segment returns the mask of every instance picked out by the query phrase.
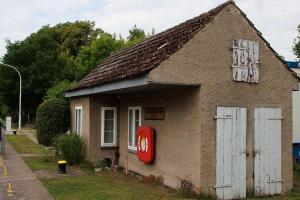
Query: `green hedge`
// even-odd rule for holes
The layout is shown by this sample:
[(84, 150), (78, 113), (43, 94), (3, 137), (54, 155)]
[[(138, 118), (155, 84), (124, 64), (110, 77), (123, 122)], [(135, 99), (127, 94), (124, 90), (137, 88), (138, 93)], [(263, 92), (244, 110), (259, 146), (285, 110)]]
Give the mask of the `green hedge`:
[(63, 159), (67, 160), (68, 164), (72, 165), (75, 164), (80, 164), (84, 159), (85, 158), (84, 143), (83, 139), (78, 135), (74, 133), (66, 135), (63, 135), (57, 138), (55, 146), (56, 148), (56, 152), (59, 152)]
[(38, 107), (36, 116), (36, 120), (37, 138), (39, 143), (46, 146), (51, 146), (55, 138), (56, 137), (61, 134), (65, 133), (68, 129), (70, 124), (70, 118), (69, 107), (68, 102), (62, 99), (55, 98), (44, 101), (39, 107)]

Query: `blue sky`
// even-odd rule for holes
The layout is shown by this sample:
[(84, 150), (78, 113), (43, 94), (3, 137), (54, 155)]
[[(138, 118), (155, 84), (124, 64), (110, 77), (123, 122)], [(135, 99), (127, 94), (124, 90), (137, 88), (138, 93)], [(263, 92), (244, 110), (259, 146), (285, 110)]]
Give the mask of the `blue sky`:
[[(96, 22), (96, 26), (112, 33), (121, 34), (126, 38), (128, 30), (135, 24), (140, 28), (144, 29), (150, 33), (153, 27), (157, 32), (159, 32), (200, 14), (224, 2), (224, 0), (0, 0), (1, 11), (0, 14), (0, 56), (3, 56), (5, 52), (5, 40), (8, 39), (12, 41), (23, 39), (31, 33), (36, 31), (42, 26), (47, 24), (54, 25), (62, 22), (80, 20), (90, 20)], [(236, 4), (243, 10), (275, 50), (289, 60), (296, 60), (292, 52), (292, 44), (297, 35), (296, 27), (300, 22), (300, 0), (236, 0)]]

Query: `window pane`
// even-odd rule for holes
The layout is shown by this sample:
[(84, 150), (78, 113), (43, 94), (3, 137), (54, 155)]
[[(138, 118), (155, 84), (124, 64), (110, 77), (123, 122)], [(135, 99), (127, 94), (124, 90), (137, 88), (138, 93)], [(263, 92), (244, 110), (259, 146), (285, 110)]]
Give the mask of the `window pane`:
[[(132, 134), (136, 134), (134, 135), (136, 136), (138, 128), (140, 125), (140, 110), (136, 109), (138, 110), (135, 110), (135, 132)], [(138, 145), (137, 144), (137, 137), (135, 137), (135, 140), (134, 143), (135, 141), (134, 146)]]
[(113, 132), (111, 131), (105, 131), (104, 134), (104, 143), (113, 143), (113, 139), (114, 141), (113, 136)]
[(139, 110), (135, 110), (135, 129), (136, 131), (139, 126), (140, 122), (139, 116), (140, 114)]
[(83, 110), (79, 109), (78, 111), (79, 115), (78, 113), (79, 117), (78, 115), (79, 120), (77, 121), (79, 121), (78, 124), (79, 122), (78, 129), (78, 133), (81, 133), (82, 117), (82, 113), (80, 112)]
[(115, 135), (114, 119), (115, 111), (113, 110), (105, 110), (104, 113), (104, 143), (114, 143), (114, 133)]
[(133, 125), (132, 127), (133, 121), (133, 110), (129, 110), (129, 146), (132, 146), (133, 144), (133, 133), (132, 135), (133, 131)]
[(79, 121), (78, 114), (78, 109), (75, 109), (75, 132), (78, 133), (78, 127), (79, 123), (77, 122)]
[(105, 110), (105, 119), (114, 119), (114, 110)]
[(108, 120), (106, 119), (104, 123), (104, 130), (107, 131), (113, 131), (114, 129), (114, 121), (109, 119)]

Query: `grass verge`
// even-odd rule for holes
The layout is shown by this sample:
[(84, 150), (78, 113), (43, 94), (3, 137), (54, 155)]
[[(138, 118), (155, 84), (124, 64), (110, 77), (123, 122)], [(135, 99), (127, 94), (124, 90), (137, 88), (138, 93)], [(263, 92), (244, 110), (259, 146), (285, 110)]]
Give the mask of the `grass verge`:
[[(111, 172), (97, 172), (85, 170), (85, 173), (82, 173), (78, 176), (67, 176), (44, 178), (38, 178), (56, 200), (87, 200), (91, 199), (95, 200), (110, 199), (125, 200), (129, 199), (138, 200), (154, 200), (162, 199), (166, 200), (171, 199), (183, 199), (181, 195), (172, 190), (167, 189), (158, 184), (144, 183), (138, 179), (120, 174), (116, 174)], [(7, 139), (18, 153), (36, 154), (40, 156), (28, 157), (23, 157), (24, 160), (33, 171), (36, 172), (40, 170), (47, 171), (52, 173), (57, 170), (57, 158), (52, 155), (48, 156), (51, 152), (45, 149), (41, 146), (34, 143), (25, 136), (18, 135), (16, 136), (8, 136)], [(294, 169), (294, 189), (286, 195), (272, 197), (252, 198), (246, 198), (249, 199), (269, 199), (288, 200), (292, 199), (296, 200), (300, 200), (300, 165), (295, 164)], [(77, 166), (77, 170), (80, 170)]]
[(184, 199), (176, 191), (164, 188), (164, 187), (158, 184), (148, 183), (144, 183), (136, 178), (130, 176), (126, 176), (122, 174), (118, 174), (111, 172), (95, 172), (90, 170), (82, 169), (78, 167), (72, 167), (72, 171), (83, 171), (83, 173), (78, 173), (78, 175), (74, 175), (58, 176), (54, 175), (57, 169), (57, 162), (58, 158), (53, 155), (48, 156), (51, 152), (41, 146), (34, 143), (26, 136), (21, 135), (9, 136), (6, 138), (9, 142), (18, 153), (25, 154), (35, 154), (40, 156), (22, 157), (29, 167), (37, 174), (40, 172), (52, 174), (55, 176), (46, 177), (48, 176), (39, 177), (39, 179), (53, 197), (55, 200), (83, 200), (112, 199), (125, 200), (129, 199), (138, 200), (154, 200), (163, 199), (167, 200), (172, 199)]
[(22, 135), (7, 135), (6, 137), (8, 141), (18, 153), (23, 154), (35, 154), (39, 155), (52, 154), (48, 150), (44, 148), (40, 145), (36, 144), (27, 137), (28, 136)]

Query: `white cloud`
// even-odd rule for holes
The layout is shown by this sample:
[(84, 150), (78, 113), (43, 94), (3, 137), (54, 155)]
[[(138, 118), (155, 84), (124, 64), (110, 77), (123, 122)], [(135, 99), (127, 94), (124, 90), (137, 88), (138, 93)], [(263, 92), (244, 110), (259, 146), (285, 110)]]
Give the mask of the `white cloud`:
[[(224, 0), (121, 0), (52, 0), (28, 0), (24, 1), (18, 0), (0, 0), (1, 9), (0, 16), (0, 55), (5, 54), (5, 39), (7, 38), (13, 41), (17, 40), (21, 40), (31, 33), (39, 29), (42, 25), (49, 24), (53, 25), (57, 23), (68, 21), (81, 20), (91, 20), (96, 22), (96, 26), (104, 29), (109, 32), (120, 33), (124, 36), (127, 36), (128, 29), (135, 25), (150, 32), (152, 28), (159, 32), (200, 14), (224, 2)], [(236, 3), (247, 15), (270, 43), (275, 50), (286, 58), (291, 60), (295, 59), (291, 48), (294, 39), (297, 35), (296, 28), (300, 21), (300, 16), (298, 10), (300, 6), (300, 1), (296, 0), (275, 1), (273, 0), (253, 0), (249, 1), (241, 0), (237, 0)]]

